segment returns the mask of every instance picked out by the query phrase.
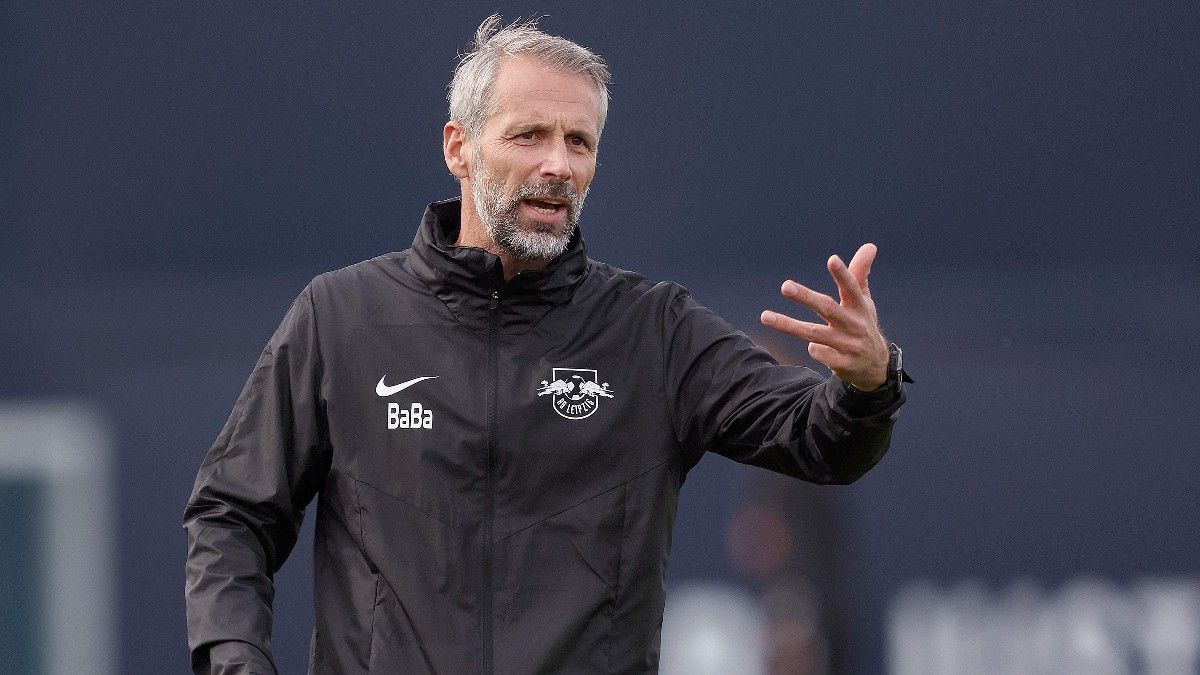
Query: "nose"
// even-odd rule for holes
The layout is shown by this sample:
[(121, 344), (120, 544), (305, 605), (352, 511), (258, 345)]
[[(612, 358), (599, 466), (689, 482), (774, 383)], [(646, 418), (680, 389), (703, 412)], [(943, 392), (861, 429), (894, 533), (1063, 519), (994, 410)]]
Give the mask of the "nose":
[(547, 151), (543, 159), (541, 167), (541, 174), (543, 178), (555, 178), (559, 180), (569, 180), (572, 175), (569, 150), (564, 139), (560, 139), (547, 144)]

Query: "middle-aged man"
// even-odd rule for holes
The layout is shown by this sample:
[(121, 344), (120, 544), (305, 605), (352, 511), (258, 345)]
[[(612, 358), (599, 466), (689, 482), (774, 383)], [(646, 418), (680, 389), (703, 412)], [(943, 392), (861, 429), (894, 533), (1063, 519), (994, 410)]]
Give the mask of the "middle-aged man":
[(503, 27), (491, 16), (454, 73), (443, 146), (446, 165), (461, 184), (461, 198), (430, 204), (410, 248), (318, 276), (300, 294), (260, 357), (226, 425), (202, 464), (186, 513), (188, 634), (194, 669), (203, 673), (274, 673), (271, 648), (272, 577), (292, 550), (306, 505), (319, 495), (315, 539), (315, 617), (310, 670), (319, 673), (651, 672), (657, 669), (667, 560), (678, 495), (686, 474), (707, 451), (817, 483), (849, 483), (881, 459), (903, 397), (899, 351), (881, 336), (866, 280), (876, 249), (865, 244), (847, 267), (836, 255), (828, 260), (840, 301), (788, 281), (782, 293), (819, 314), (819, 324), (764, 311), (763, 323), (808, 341), (810, 354), (834, 372), (828, 380), (803, 367), (784, 367), (675, 284), (658, 282), (587, 258), (577, 224), (592, 177), (607, 110), (609, 74), (602, 60), (583, 47), (523, 23)]

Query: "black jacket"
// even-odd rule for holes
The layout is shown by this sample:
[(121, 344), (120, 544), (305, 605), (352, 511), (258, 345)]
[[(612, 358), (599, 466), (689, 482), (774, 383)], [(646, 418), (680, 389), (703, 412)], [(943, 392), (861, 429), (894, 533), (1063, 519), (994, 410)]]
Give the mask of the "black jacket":
[(186, 589), (189, 644), (197, 672), (270, 673), (272, 578), (292, 549), (307, 504), (318, 496), (315, 547), (315, 627), (312, 638), (312, 673), (415, 673), (652, 672), (657, 668), (667, 560), (678, 494), (687, 472), (706, 451), (817, 483), (850, 483), (874, 465), (885, 451), (903, 395), (857, 393), (804, 367), (784, 367), (673, 283), (659, 283), (587, 258), (578, 233), (565, 253), (545, 270), (524, 271), (505, 284), (499, 259), (479, 249), (455, 247), (460, 204), (455, 199), (430, 205), (411, 248), (321, 275), (300, 294), (258, 361), (221, 434), (203, 461), (184, 518), (189, 540)]

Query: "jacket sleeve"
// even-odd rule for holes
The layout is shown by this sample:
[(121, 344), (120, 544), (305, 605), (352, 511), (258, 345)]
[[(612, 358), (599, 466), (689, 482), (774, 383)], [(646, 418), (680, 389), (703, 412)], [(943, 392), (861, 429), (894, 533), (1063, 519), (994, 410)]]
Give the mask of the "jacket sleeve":
[(271, 651), (273, 577), (294, 547), (305, 508), (322, 484), (329, 467), (329, 446), (324, 403), (320, 388), (322, 370), (311, 285), (300, 294), (263, 351), (224, 428), (202, 462), (183, 518), (188, 537), (185, 587), (188, 639), (195, 673), (241, 675), (275, 672)]
[(887, 391), (864, 393), (849, 390), (838, 377), (823, 378), (809, 368), (779, 365), (768, 353), (682, 290), (674, 299), (668, 312), (665, 363), (668, 381), (668, 399), (674, 428), (689, 468), (695, 464), (706, 450), (739, 461), (819, 484), (846, 484), (856, 480), (880, 460), (889, 446), (891, 430), (905, 397)]

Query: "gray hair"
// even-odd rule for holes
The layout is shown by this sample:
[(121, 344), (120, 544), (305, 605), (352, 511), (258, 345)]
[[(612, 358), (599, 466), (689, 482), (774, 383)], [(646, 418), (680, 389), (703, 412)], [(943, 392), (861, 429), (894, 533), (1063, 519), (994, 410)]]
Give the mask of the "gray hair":
[(538, 29), (536, 18), (502, 27), (500, 14), (492, 14), (479, 25), (471, 48), (461, 56), (448, 90), (449, 118), (463, 125), (472, 141), (479, 140), (485, 122), (495, 111), (496, 103), (493, 99), (492, 90), (499, 65), (503, 58), (513, 56), (529, 56), (557, 70), (589, 76), (595, 85), (600, 99), (597, 138), (603, 130), (608, 108), (608, 86), (611, 76), (603, 59), (581, 45), (557, 36), (551, 36)]

